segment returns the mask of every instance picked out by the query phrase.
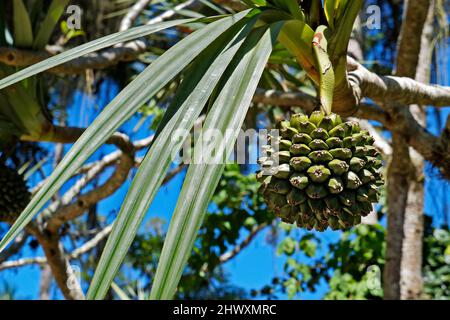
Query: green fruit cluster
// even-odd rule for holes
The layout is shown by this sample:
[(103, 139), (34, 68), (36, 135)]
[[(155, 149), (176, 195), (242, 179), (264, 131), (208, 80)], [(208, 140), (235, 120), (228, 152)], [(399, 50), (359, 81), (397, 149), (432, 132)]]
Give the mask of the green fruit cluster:
[(28, 203), (30, 199), (30, 194), (27, 187), (25, 182), (23, 176), (19, 175), (16, 171), (0, 163), (0, 215), (4, 214), (7, 215), (14, 216), (20, 214), (25, 207)]
[(343, 122), (339, 115), (331, 114), (326, 116), (320, 111), (315, 111), (309, 116), (295, 113), (289, 121), (284, 121), (279, 124), (279, 136), (270, 138), (271, 146), (266, 146), (267, 156), (259, 159), (261, 169), (256, 175), (262, 185), (260, 189), (269, 209), (285, 222), (312, 230), (324, 231), (328, 226), (334, 230), (345, 229), (360, 223), (362, 216), (368, 215), (379, 198), (379, 186), (384, 183), (381, 172), (382, 162), (378, 152), (373, 145), (375, 139), (366, 131), (362, 130), (357, 122), (351, 121)]

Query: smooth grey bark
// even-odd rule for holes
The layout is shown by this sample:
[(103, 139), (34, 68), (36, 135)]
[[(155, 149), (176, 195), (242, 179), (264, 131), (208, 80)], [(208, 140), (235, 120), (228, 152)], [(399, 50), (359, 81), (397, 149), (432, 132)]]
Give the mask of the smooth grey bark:
[[(405, 300), (420, 299), (422, 295), (423, 288), (422, 269), (422, 259), (423, 236), (424, 228), (423, 224), (424, 196), (424, 160), (422, 156), (413, 150), (411, 150), (411, 159), (414, 170), (408, 192), (408, 199), (404, 224), (404, 233), (402, 261), (401, 268), (401, 299)], [(429, 83), (430, 79), (430, 67), (432, 62), (433, 44), (433, 28), (435, 5), (433, 0), (431, 0), (427, 19), (425, 22), (421, 40), (421, 46), (415, 80), (425, 83)], [(415, 105), (410, 107), (412, 115), (421, 125), (426, 126), (426, 113), (423, 106)]]
[[(408, 147), (409, 143), (408, 138), (393, 130), (393, 158), (388, 171), (388, 219), (386, 265), (384, 272), (384, 299), (419, 299), (423, 288), (422, 271), (423, 208), (424, 200), (423, 173), (424, 164), (423, 157)], [(433, 27), (434, 0), (406, 0), (405, 5), (402, 28), (399, 37), (396, 75), (413, 78), (424, 83), (429, 83), (429, 68), (432, 49), (431, 42)], [(426, 122), (426, 113), (419, 105), (410, 106), (410, 111), (401, 111), (407, 117), (413, 117), (420, 125), (425, 126)], [(422, 35), (416, 38), (409, 35)], [(396, 110), (398, 106), (392, 109)]]

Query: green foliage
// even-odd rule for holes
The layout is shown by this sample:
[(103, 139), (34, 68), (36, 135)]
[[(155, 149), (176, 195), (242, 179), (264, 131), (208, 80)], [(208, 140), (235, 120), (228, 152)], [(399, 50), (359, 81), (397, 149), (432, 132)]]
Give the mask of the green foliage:
[[(209, 242), (206, 248), (201, 245), (203, 242), (203, 237), (199, 237), (199, 242), (194, 248), (193, 255), (185, 269), (177, 290), (176, 299), (206, 299), (210, 298), (219, 299), (237, 299), (245, 297), (245, 292), (238, 288), (230, 285), (228, 281), (227, 276), (220, 267), (215, 268), (210, 271), (204, 267), (204, 263), (210, 262), (213, 264), (211, 256), (207, 250), (216, 245), (214, 242)], [(166, 234), (163, 228), (165, 227), (162, 221), (153, 219), (145, 231), (137, 235), (127, 255), (124, 271), (130, 268), (136, 272), (137, 279), (133, 280), (134, 277), (130, 277), (129, 272), (123, 271), (117, 278), (116, 283), (122, 288), (135, 288), (135, 291), (141, 291), (145, 292), (144, 297), (149, 295), (151, 287), (151, 281), (154, 277), (162, 248)]]
[(325, 258), (325, 262), (328, 268), (335, 270), (329, 281), (330, 289), (324, 298), (329, 299), (373, 299), (382, 297), (381, 282), (382, 266), (384, 266), (385, 244), (384, 240), (385, 230), (381, 226), (359, 225), (352, 230), (344, 233), (338, 243), (330, 245), (329, 256)]
[[(196, 235), (202, 223), (206, 209), (212, 197), (219, 180), (237, 137), (238, 131), (242, 126), (253, 96), (262, 73), (272, 51), (273, 46), (277, 39), (282, 23), (277, 23), (253, 30), (248, 36), (237, 53), (220, 86), (221, 90), (213, 104), (205, 120), (204, 131), (213, 130), (218, 130), (224, 135), (226, 131), (231, 129), (235, 130), (232, 138), (223, 140), (221, 147), (214, 156), (214, 163), (209, 165), (208, 161), (189, 167), (172, 219), (164, 247), (152, 290), (151, 298), (160, 299), (167, 299), (173, 296), (184, 265), (189, 255), (190, 248), (194, 243)], [(196, 145), (194, 152), (196, 153), (202, 150), (202, 145)]]
[(15, 45), (20, 48), (26, 48), (30, 47), (33, 43), (33, 32), (29, 15), (25, 6), (22, 0), (13, 0), (13, 11), (14, 33), (14, 37)]
[[(330, 300), (364, 300), (369, 299), (382, 298), (382, 290), (379, 285), (381, 284), (379, 280), (374, 280), (378, 283), (377, 288), (370, 288), (369, 284), (370, 278), (369, 274), (365, 274), (359, 281), (355, 279), (349, 274), (341, 274), (340, 270), (337, 270), (333, 275), (329, 282), (330, 287), (329, 291), (324, 298)], [(381, 275), (380, 273), (377, 274)]]
[(307, 263), (307, 261), (314, 257), (318, 254), (317, 250), (321, 245), (321, 239), (314, 234), (316, 233), (302, 231), (291, 225), (283, 223), (279, 223), (279, 233), (276, 235), (279, 240), (276, 251), (279, 258), (286, 257), (283, 269), (283, 274), (279, 277), (274, 278), (271, 285), (268, 285), (258, 291), (253, 292), (254, 296), (259, 295), (274, 298), (278, 297), (278, 293), (284, 293), (290, 300), (305, 292), (314, 290), (314, 286), (320, 281), (320, 275), (318, 271), (321, 270), (321, 266)]
[[(281, 223), (281, 228), (286, 231), (285, 237), (280, 239), (277, 250), (278, 255), (286, 257), (283, 276), (261, 290), (255, 291), (253, 295), (269, 296), (273, 297), (277, 292), (285, 294), (291, 299), (299, 296), (306, 291), (315, 292), (323, 281), (329, 284), (323, 299), (338, 300), (382, 299), (383, 295), (382, 275), (385, 262), (384, 258), (386, 250), (385, 229), (380, 225), (359, 225), (348, 231), (342, 233), (339, 240), (326, 244), (313, 233), (299, 234), (290, 226)], [(446, 229), (433, 229), (428, 220), (424, 243), (424, 257), (423, 266), (424, 288), (424, 298), (433, 299), (450, 299), (450, 231)]]
[(33, 49), (43, 49), (47, 43), (48, 44), (52, 34), (60, 18), (64, 12), (65, 8), (68, 4), (70, 0), (53, 0), (49, 7), (46, 15), (40, 26), (39, 30), (33, 43)]
[(450, 300), (450, 231), (448, 229), (441, 229), (429, 230), (429, 231), (424, 240), (424, 264), (425, 262), (423, 277), (424, 275), (425, 289), (425, 294), (434, 299), (441, 299)]

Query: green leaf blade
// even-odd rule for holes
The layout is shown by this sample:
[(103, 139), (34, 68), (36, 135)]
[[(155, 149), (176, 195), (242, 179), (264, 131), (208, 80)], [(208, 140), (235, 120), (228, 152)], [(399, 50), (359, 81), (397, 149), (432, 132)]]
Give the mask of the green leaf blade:
[[(260, 29), (251, 35), (235, 59), (237, 63), (207, 117), (204, 128), (204, 133), (211, 129), (219, 130), (223, 135), (227, 129), (234, 129), (233, 134), (226, 139), (217, 155), (223, 162), (218, 164), (194, 164), (190, 166), (168, 231), (152, 288), (150, 299), (172, 299), (184, 267), (191, 252), (196, 235), (203, 220), (206, 209), (217, 185), (229, 154), (230, 147), (234, 144), (238, 132), (243, 122), (255, 90), (271, 52), (274, 40), (278, 35), (280, 25), (276, 23), (276, 27)], [(198, 152), (202, 147), (197, 145), (194, 152)]]
[(334, 29), (335, 11), (336, 4), (336, 0), (324, 0), (324, 10), (327, 21), (331, 29)]
[(50, 39), (56, 25), (58, 21), (64, 12), (64, 10), (69, 2), (69, 0), (53, 0), (49, 7), (47, 14), (44, 20), (41, 24), (39, 30), (33, 43), (33, 49), (43, 49), (48, 43)]
[(88, 299), (103, 299), (137, 232), (143, 218), (164, 178), (164, 174), (168, 169), (172, 160), (172, 155), (180, 149), (185, 137), (177, 139), (177, 143), (173, 145), (173, 132), (177, 129), (187, 133), (193, 126), (226, 68), (242, 44), (245, 37), (256, 20), (252, 19), (237, 35), (235, 31), (230, 30), (231, 37), (227, 34), (220, 38), (209, 48), (203, 54), (199, 56), (191, 67), (175, 96), (171, 105), (164, 115), (159, 131), (149, 151), (145, 157), (135, 177), (119, 213), (98, 265), (87, 296)]
[(33, 33), (30, 18), (26, 8), (22, 0), (13, 0), (13, 12), (14, 34), (14, 44), (18, 47), (27, 48), (31, 46), (33, 42)]

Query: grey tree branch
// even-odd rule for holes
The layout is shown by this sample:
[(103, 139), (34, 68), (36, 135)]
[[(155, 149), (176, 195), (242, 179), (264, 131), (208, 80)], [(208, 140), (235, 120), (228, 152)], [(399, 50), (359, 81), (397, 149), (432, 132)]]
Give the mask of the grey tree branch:
[(368, 70), (353, 59), (348, 56), (348, 62), (350, 70), (349, 75), (349, 80), (359, 100), (365, 97), (370, 98), (379, 103), (384, 104), (389, 103), (394, 101), (406, 105), (414, 104), (429, 105), (440, 107), (450, 106), (450, 87), (446, 87), (442, 86), (425, 84), (407, 77), (384, 76), (380, 76)]
[(441, 137), (436, 137), (420, 125), (407, 109), (402, 105), (393, 105), (389, 107), (390, 113), (389, 119), (385, 124), (386, 128), (391, 131), (400, 134), (404, 139), (405, 143), (410, 145), (435, 167), (440, 170), (442, 176), (448, 180), (450, 177), (450, 156), (448, 146), (448, 138), (444, 135)]
[(46, 223), (45, 229), (51, 232), (57, 232), (60, 226), (66, 222), (75, 219), (84, 213), (87, 209), (101, 200), (113, 194), (125, 182), (129, 172), (134, 165), (134, 147), (126, 136), (121, 134), (116, 134), (115, 139), (122, 138), (117, 143), (122, 152), (115, 170), (111, 177), (102, 185), (82, 195), (77, 197), (76, 201), (72, 202), (75, 197), (80, 193), (82, 188), (105, 168), (103, 161), (109, 161), (107, 156), (95, 166), (94, 165), (85, 176), (77, 181), (73, 187), (58, 201), (45, 210), (44, 215), (50, 215), (49, 219)]
[(33, 258), (22, 258), (17, 260), (9, 261), (4, 262), (0, 264), (0, 271), (2, 271), (8, 269), (16, 268), (34, 264), (38, 264), (42, 265), (46, 263), (47, 261), (45, 257), (37, 257)]
[[(294, 107), (300, 107), (306, 112), (312, 112), (318, 105), (318, 100), (314, 97), (301, 91), (291, 92), (284, 92), (273, 90), (267, 90), (258, 89), (253, 98), (253, 103), (258, 103), (283, 107), (287, 109)], [(384, 123), (386, 120), (386, 115), (384, 111), (372, 105), (361, 103), (357, 112), (355, 115), (360, 118), (374, 120)]]
[(91, 239), (77, 249), (73, 250), (69, 256), (70, 259), (76, 259), (97, 247), (99, 243), (103, 241), (110, 233), (112, 229), (113, 225), (112, 223), (104, 228), (99, 232)]
[(128, 30), (139, 15), (147, 6), (150, 2), (152, 0), (138, 0), (129, 10), (122, 20), (120, 25), (120, 29), (118, 30), (123, 31)]
[(313, 111), (318, 105), (318, 100), (314, 97), (308, 94), (304, 93), (300, 91), (292, 92), (285, 92), (273, 90), (269, 90), (257, 89), (257, 90), (253, 98), (253, 103), (259, 103), (265, 105), (274, 105), (282, 107), (300, 107), (306, 111)]
[[(100, 173), (117, 163), (122, 156), (122, 150), (117, 150), (105, 156), (100, 160), (87, 164), (83, 166), (77, 171), (73, 177), (80, 175), (86, 174), (94, 167), (99, 167), (96, 172)], [(154, 135), (150, 135), (152, 136), (133, 142), (134, 150), (136, 151), (141, 150), (148, 147), (154, 139)], [(36, 185), (31, 191), (32, 196), (45, 184), (46, 180), (43, 180)], [(116, 141), (117, 144), (119, 138), (114, 138), (107, 141), (111, 144), (114, 144), (114, 139), (118, 139)], [(139, 165), (139, 160), (135, 160), (135, 166)], [(78, 134), (81, 134), (82, 129), (78, 129)], [(74, 135), (73, 138), (79, 137), (79, 135)], [(65, 143), (72, 143), (72, 140)]]
[[(106, 238), (110, 233), (114, 224), (110, 224), (97, 233), (93, 238), (86, 242), (82, 245), (71, 252), (66, 256), (71, 260), (78, 259), (78, 258), (96, 248), (98, 244)], [(12, 261), (7, 261), (0, 264), (0, 271), (13, 268), (21, 267), (33, 264), (43, 265), (47, 263), (47, 257), (35, 257), (33, 258), (24, 258)]]
[(219, 257), (220, 262), (223, 263), (227, 262), (232, 259), (236, 256), (251, 243), (254, 238), (263, 230), (267, 227), (267, 223), (264, 223), (252, 229), (248, 236), (240, 243), (231, 250), (223, 254)]
[(211, 0), (215, 3), (222, 6), (227, 7), (235, 11), (240, 11), (246, 9), (246, 7), (243, 3), (238, 0)]
[[(124, 44), (78, 58), (59, 66), (52, 68), (47, 72), (58, 74), (83, 74), (88, 69), (104, 69), (123, 61), (133, 61), (137, 59), (139, 55), (147, 50), (147, 43), (142, 40), (135, 40), (135, 41)], [(0, 62), (11, 66), (24, 67), (40, 62), (52, 56), (53, 55), (49, 53), (12, 48), (0, 47)]]
[(152, 24), (159, 23), (172, 18), (178, 14), (180, 10), (188, 9), (192, 9), (196, 8), (199, 4), (196, 0), (188, 0), (176, 6), (172, 9), (171, 10), (167, 10), (161, 14), (156, 17), (149, 20), (146, 24), (150, 25)]
[[(148, 50), (149, 43), (141, 38), (133, 41), (115, 46), (95, 53), (78, 58), (57, 67), (48, 70), (48, 72), (59, 74), (83, 74), (88, 69), (103, 69), (115, 65), (120, 62), (125, 61), (131, 61), (135, 60), (143, 53)], [(10, 66), (25, 67), (44, 60), (52, 56), (52, 54), (48, 52), (24, 50), (20, 49), (5, 47), (0, 47), (0, 62)], [(172, 18), (177, 15), (179, 11), (187, 8), (194, 7), (198, 5), (197, 1), (193, 0), (189, 0), (176, 6), (173, 10), (168, 10), (156, 17), (150, 20), (145, 24), (149, 25)]]

